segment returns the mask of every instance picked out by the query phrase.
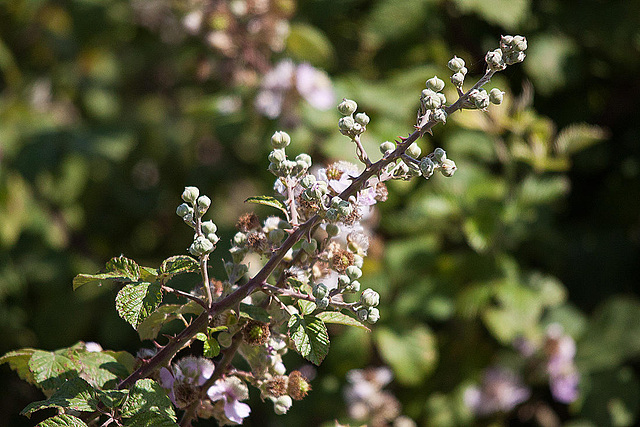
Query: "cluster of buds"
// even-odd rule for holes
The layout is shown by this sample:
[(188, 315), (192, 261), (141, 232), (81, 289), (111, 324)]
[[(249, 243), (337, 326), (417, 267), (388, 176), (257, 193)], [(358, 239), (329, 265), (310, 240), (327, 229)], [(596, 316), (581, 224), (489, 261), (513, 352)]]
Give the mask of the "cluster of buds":
[(429, 179), (433, 174), (437, 170), (441, 172), (444, 177), (451, 177), (457, 169), (454, 161), (447, 158), (446, 151), (438, 147), (433, 152), (422, 158), (419, 162), (419, 168), (422, 175), (425, 179)]
[(379, 320), (380, 316), (378, 308), (376, 308), (380, 301), (380, 297), (378, 293), (370, 288), (364, 290), (360, 296), (359, 304), (359, 308), (357, 310), (357, 314), (359, 319), (364, 322), (365, 321), (371, 324), (375, 323)]
[(448, 67), (453, 73), (451, 77), (451, 81), (457, 88), (461, 88), (464, 82), (465, 77), (468, 71), (465, 65), (465, 61), (461, 58), (454, 56), (447, 64)]
[(497, 71), (500, 71), (506, 68), (506, 66), (521, 62), (525, 59), (526, 55), (524, 52), (527, 48), (527, 41), (525, 37), (517, 35), (513, 36), (508, 35), (501, 37), (499, 48), (488, 52), (485, 57), (485, 60), (489, 69)]
[(426, 81), (426, 89), (422, 90), (420, 98), (420, 108), (418, 114), (418, 126), (423, 120), (426, 121), (432, 119), (440, 123), (446, 123), (447, 114), (444, 109), (446, 102), (446, 98), (442, 90), (444, 89), (445, 85), (444, 81), (435, 76)]
[(294, 160), (288, 160), (285, 150), (290, 143), (290, 136), (285, 132), (279, 131), (274, 133), (271, 139), (273, 150), (269, 155), (269, 171), (279, 177), (291, 177), (298, 178), (304, 175), (311, 166), (312, 162), (311, 158), (308, 154), (304, 153), (299, 154)]
[(363, 112), (356, 114), (357, 108), (358, 107), (356, 101), (345, 99), (338, 105), (338, 111), (345, 117), (340, 118), (338, 124), (340, 132), (344, 135), (349, 137), (353, 140), (360, 136), (366, 129), (366, 127), (370, 121), (369, 116)]
[(211, 221), (201, 221), (202, 216), (206, 213), (211, 204), (211, 199), (205, 195), (200, 195), (200, 190), (196, 187), (191, 186), (185, 188), (182, 194), (183, 203), (177, 207), (176, 212), (178, 216), (182, 217), (185, 222), (195, 230), (194, 240), (189, 248), (189, 252), (195, 256), (200, 256), (207, 255), (214, 250), (219, 238), (216, 234), (217, 228), (216, 224)]

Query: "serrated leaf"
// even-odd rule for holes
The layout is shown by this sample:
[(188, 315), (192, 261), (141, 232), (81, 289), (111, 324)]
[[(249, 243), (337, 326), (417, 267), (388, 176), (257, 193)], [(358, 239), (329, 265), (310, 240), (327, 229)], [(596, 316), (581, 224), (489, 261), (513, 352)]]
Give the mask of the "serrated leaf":
[(115, 358), (117, 362), (125, 368), (127, 372), (127, 375), (131, 374), (134, 370), (136, 362), (136, 358), (129, 353), (125, 351), (120, 351), (106, 350), (102, 352), (110, 355)]
[(299, 289), (300, 287), (304, 285), (304, 284), (305, 283), (298, 279), (293, 277), (289, 277), (288, 279), (287, 277), (287, 284), (291, 287), (295, 289)]
[(288, 217), (288, 212), (285, 204), (280, 200), (274, 197), (268, 196), (256, 196), (254, 197), (250, 197), (245, 200), (245, 203), (250, 203), (259, 204), (276, 208), (283, 212)]
[(88, 382), (93, 386), (97, 388), (108, 388), (115, 385), (118, 380), (124, 378), (128, 375), (128, 370), (111, 355), (105, 352), (76, 352), (69, 358), (75, 361), (79, 369), (79, 376)]
[(21, 411), (21, 415), (29, 416), (34, 412), (42, 409), (51, 408), (69, 409), (77, 411), (84, 411), (88, 412), (96, 409), (98, 401), (95, 396), (94, 389), (83, 379), (77, 377), (64, 382), (53, 394), (50, 398), (42, 401), (33, 402), (26, 407)]
[(61, 414), (47, 419), (37, 424), (37, 427), (87, 427), (87, 424), (79, 418), (72, 415), (66, 414)]
[(124, 401), (128, 395), (129, 390), (125, 389), (126, 390), (96, 390), (96, 394), (101, 403), (105, 405), (106, 407), (111, 408), (119, 407)]
[(156, 382), (150, 379), (141, 379), (136, 382), (129, 392), (129, 396), (122, 407), (122, 411), (123, 425), (131, 427), (177, 427), (175, 411), (172, 404), (164, 389)]
[(146, 317), (148, 317), (158, 306), (162, 299), (160, 283), (156, 282), (152, 283), (144, 282), (137, 282), (126, 284), (118, 293), (116, 297), (116, 308), (120, 317), (132, 325), (136, 329)]
[(240, 309), (240, 317), (248, 318), (254, 320), (265, 323), (270, 323), (270, 317), (267, 311), (263, 308), (248, 304), (240, 303), (239, 307)]
[(200, 305), (192, 301), (185, 304), (165, 304), (160, 306), (148, 316), (139, 323), (137, 330), (141, 340), (148, 340), (155, 339), (160, 332), (163, 326), (168, 323), (179, 318), (179, 316), (187, 314), (193, 314), (198, 315), (202, 313), (203, 309)]
[(185, 255), (177, 255), (169, 258), (163, 261), (160, 268), (160, 272), (164, 277), (168, 278), (178, 274), (189, 272), (198, 271), (199, 269), (199, 264), (197, 260), (189, 256)]
[(384, 361), (391, 366), (399, 382), (408, 385), (417, 385), (422, 383), (427, 376), (432, 372), (436, 365), (438, 356), (436, 341), (434, 335), (426, 326), (419, 325), (410, 330), (406, 330), (400, 333), (384, 327), (375, 328), (374, 336), (378, 349)]
[(302, 314), (305, 315), (310, 314), (316, 309), (316, 305), (314, 302), (301, 299), (297, 301), (297, 303), (300, 308)]
[(36, 350), (32, 356), (28, 363), (29, 368), (37, 385), (44, 390), (50, 390), (57, 389), (69, 379), (76, 377), (78, 374), (79, 368), (73, 360), (64, 355), (40, 350)]
[(328, 353), (330, 344), (329, 337), (326, 326), (322, 320), (313, 316), (301, 316), (296, 314), (291, 317), (288, 322), (289, 334), (295, 345), (296, 351), (308, 360), (316, 365), (320, 365), (322, 361)]
[(220, 352), (220, 348), (219, 344), (216, 339), (203, 333), (197, 333), (195, 338), (203, 342), (203, 353), (204, 357), (211, 358), (216, 357)]
[(37, 349), (25, 348), (18, 350), (12, 351), (0, 357), (0, 365), (4, 363), (8, 363), (11, 369), (17, 372), (17, 373), (21, 379), (30, 383), (31, 384), (36, 384), (33, 374), (30, 370), (28, 364), (32, 356)]
[(73, 289), (75, 290), (79, 287), (90, 283), (97, 282), (99, 283), (105, 280), (113, 280), (130, 282), (134, 282), (140, 280), (140, 268), (136, 262), (123, 256), (112, 258), (106, 265), (106, 272), (94, 275), (84, 274), (77, 275), (73, 280)]
[(365, 330), (369, 332), (371, 331), (368, 327), (361, 323), (358, 319), (337, 311), (327, 311), (325, 312), (319, 313), (316, 317), (320, 319), (325, 323), (341, 324), (348, 326), (354, 326)]
[(153, 282), (157, 280), (158, 275), (158, 271), (155, 269), (151, 267), (145, 267), (141, 266), (140, 269), (140, 277), (141, 281), (149, 282)]

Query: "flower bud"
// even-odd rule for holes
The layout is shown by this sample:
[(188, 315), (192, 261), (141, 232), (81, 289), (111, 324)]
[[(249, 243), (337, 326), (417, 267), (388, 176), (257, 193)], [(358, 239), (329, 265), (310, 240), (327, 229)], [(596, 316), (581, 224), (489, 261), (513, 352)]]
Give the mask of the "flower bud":
[(458, 56), (454, 56), (448, 63), (447, 65), (449, 69), (455, 72), (459, 72), (461, 68), (465, 67), (465, 61), (461, 58), (456, 57)]
[(417, 143), (413, 143), (406, 149), (405, 153), (410, 156), (417, 159), (421, 154), (421, 150)]
[(318, 283), (313, 286), (312, 290), (312, 294), (315, 298), (320, 299), (322, 299), (326, 297), (328, 293), (328, 289), (327, 286), (322, 283)]
[(441, 164), (440, 172), (446, 177), (450, 177), (454, 174), (457, 169), (457, 168), (454, 161), (450, 159), (444, 159)]
[(357, 311), (357, 315), (359, 319), (363, 322), (367, 321), (369, 312), (367, 308), (362, 308)]
[(286, 132), (282, 131), (276, 131), (271, 138), (271, 143), (273, 148), (276, 149), (282, 149), (286, 147), (290, 144), (290, 137)]
[(198, 236), (194, 241), (189, 248), (190, 253), (195, 256), (201, 256), (206, 254), (210, 252), (214, 249), (214, 244), (209, 240), (203, 236)]
[(199, 210), (199, 211), (204, 212), (209, 208), (211, 204), (211, 200), (208, 196), (205, 195), (201, 196), (197, 199), (197, 203)]
[(212, 243), (215, 245), (221, 239), (214, 233), (208, 233), (207, 235), (206, 233), (206, 238)]
[(268, 159), (269, 161), (277, 165), (279, 165), (286, 160), (286, 155), (283, 149), (275, 149), (269, 154)]
[(343, 99), (343, 100), (337, 107), (339, 112), (344, 116), (348, 116), (354, 113), (357, 109), (357, 104), (354, 100)]
[(339, 226), (336, 224), (327, 224), (326, 227), (327, 234), (331, 237), (337, 236), (340, 232), (341, 231)]
[(451, 81), (455, 86), (459, 87), (463, 85), (465, 75), (459, 72), (455, 72), (451, 77)]
[(430, 89), (425, 89), (422, 91), (421, 102), (425, 109), (432, 110), (438, 108), (442, 105), (442, 99), (438, 96), (436, 92)]
[(475, 89), (469, 93), (469, 98), (474, 104), (476, 108), (484, 110), (488, 107), (490, 102), (489, 97), (485, 89)]
[(304, 240), (301, 245), (303, 250), (309, 255), (313, 255), (317, 249), (317, 241), (313, 238), (308, 241)]
[(513, 37), (512, 42), (511, 44), (516, 51), (522, 52), (526, 50), (527, 48), (527, 41), (525, 37), (523, 36), (517, 35)]
[(489, 98), (490, 102), (496, 105), (498, 105), (502, 103), (504, 95), (505, 92), (501, 91), (497, 88), (494, 88), (489, 91)]
[(353, 130), (355, 123), (354, 118), (350, 116), (346, 116), (339, 119), (338, 124), (340, 130), (344, 132), (348, 132)]
[(330, 300), (329, 299), (328, 297), (323, 297), (325, 298), (317, 299), (316, 301), (316, 305), (317, 309), (322, 310), (326, 309), (329, 305)]
[(203, 234), (207, 235), (208, 234), (212, 233), (216, 233), (217, 229), (217, 227), (215, 223), (212, 222), (214, 221), (208, 220), (210, 221), (206, 221), (202, 222), (201, 226)]
[(339, 216), (339, 215), (338, 211), (334, 208), (331, 208), (326, 211), (326, 217), (327, 221), (332, 222), (332, 223), (337, 221)]
[(366, 126), (370, 121), (370, 119), (368, 115), (364, 113), (359, 113), (355, 115), (355, 121), (362, 126)]
[(444, 89), (445, 85), (444, 81), (443, 81), (436, 76), (434, 76), (426, 81), (426, 87), (436, 92), (440, 92)]
[(350, 278), (351, 281), (359, 279), (362, 275), (362, 273), (361, 269), (353, 265), (352, 265), (348, 267), (347, 267), (345, 271), (346, 275)]
[(286, 414), (292, 405), (293, 401), (291, 397), (287, 395), (283, 395), (273, 400), (274, 408), (274, 413), (277, 415), (282, 415)]
[(284, 160), (281, 165), (281, 169), (285, 176), (286, 175), (291, 175), (295, 168), (296, 168), (297, 164), (295, 161), (289, 160)]
[(505, 64), (510, 65), (515, 64), (521, 62), (525, 59), (526, 55), (524, 52), (513, 51), (505, 55), (504, 60)]
[(346, 201), (342, 201), (339, 205), (337, 209), (339, 215), (344, 217), (349, 216), (352, 212), (353, 209), (351, 205)]
[(193, 204), (195, 202), (199, 195), (199, 190), (197, 187), (191, 186), (189, 187), (185, 187), (185, 188), (182, 194), (182, 198), (185, 202)]
[(446, 123), (447, 115), (447, 114), (444, 109), (438, 109), (434, 111), (433, 115), (433, 119), (438, 122), (442, 123)]
[(345, 291), (350, 292), (359, 292), (360, 290), (361, 285), (359, 281), (357, 280), (355, 280), (346, 286)]
[(393, 142), (388, 141), (384, 141), (380, 146), (380, 151), (382, 154), (386, 154), (388, 152), (395, 150), (396, 146)]
[(305, 153), (302, 153), (298, 155), (295, 160), (298, 162), (303, 162), (307, 165), (306, 166), (307, 169), (311, 167), (312, 165), (312, 160), (311, 156)]
[(344, 288), (350, 284), (352, 282), (351, 281), (350, 277), (344, 274), (342, 274), (338, 276), (338, 287), (340, 288)]
[(234, 235), (233, 239), (233, 243), (237, 246), (243, 246), (245, 245), (247, 240), (247, 236), (244, 232), (239, 232)]
[(269, 230), (268, 237), (269, 241), (275, 244), (279, 244), (283, 239), (285, 236), (285, 231), (281, 229), (274, 229), (270, 231)]
[(428, 157), (427, 158), (426, 156), (421, 159), (420, 164), (420, 173), (421, 171), (423, 177), (426, 179), (430, 178), (433, 174), (435, 169), (435, 165), (432, 160)]
[(360, 299), (361, 304), (366, 307), (376, 307), (379, 303), (379, 294), (371, 288), (368, 288), (362, 292)]
[(315, 184), (316, 180), (315, 176), (311, 174), (307, 174), (300, 180), (300, 184), (305, 188), (309, 188)]
[(485, 56), (485, 60), (489, 68), (493, 70), (501, 70), (505, 68), (505, 65), (503, 61), (503, 57), (501, 49), (497, 49), (488, 52)]
[(379, 319), (380, 318), (380, 314), (378, 309), (374, 307), (369, 307), (368, 312), (367, 322), (371, 324), (375, 324)]
[(193, 212), (193, 208), (186, 204), (187, 203), (182, 203), (182, 204), (178, 206), (176, 210), (176, 214), (181, 217), (183, 217), (188, 214)]
[(439, 147), (434, 150), (433, 154), (433, 158), (436, 163), (441, 163), (444, 159), (448, 158), (446, 156), (446, 151)]
[(353, 264), (354, 265), (359, 268), (362, 268), (364, 262), (364, 258), (361, 255), (355, 254), (354, 253)]

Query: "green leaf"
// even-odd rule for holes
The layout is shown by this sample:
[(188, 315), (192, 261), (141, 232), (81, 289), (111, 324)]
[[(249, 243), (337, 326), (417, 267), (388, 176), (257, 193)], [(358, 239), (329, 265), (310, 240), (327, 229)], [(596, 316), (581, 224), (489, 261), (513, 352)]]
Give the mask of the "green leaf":
[(288, 212), (285, 204), (280, 200), (274, 197), (268, 196), (256, 196), (254, 197), (250, 197), (245, 200), (245, 203), (250, 203), (259, 204), (267, 206), (273, 207), (282, 211), (288, 218)]
[(142, 320), (136, 328), (141, 340), (151, 340), (156, 338), (165, 324), (177, 319), (182, 315), (191, 314), (199, 315), (203, 312), (203, 308), (198, 304), (193, 301), (190, 301), (185, 304), (165, 304), (160, 306), (148, 316)]
[(328, 333), (324, 322), (319, 318), (312, 316), (301, 316), (296, 314), (290, 317), (288, 324), (289, 333), (296, 347), (296, 351), (308, 360), (316, 365), (320, 365), (322, 361), (328, 353), (330, 343)]
[(460, 11), (464, 13), (476, 13), (488, 23), (496, 25), (513, 30), (529, 16), (530, 0), (453, 0)]
[(196, 334), (195, 338), (203, 342), (203, 354), (205, 357), (212, 358), (217, 356), (220, 352), (220, 348), (219, 344), (215, 338), (211, 337), (212, 331), (208, 330), (208, 334), (200, 333)]
[(141, 281), (152, 282), (156, 281), (158, 276), (158, 271), (155, 269), (151, 267), (147, 267), (141, 266), (140, 269), (140, 277)]
[(42, 409), (51, 408), (71, 409), (78, 411), (84, 411), (88, 412), (96, 409), (98, 401), (95, 396), (94, 389), (83, 379), (76, 377), (65, 382), (54, 393), (50, 398), (42, 401), (33, 402), (26, 407), (21, 411), (21, 415), (29, 416), (34, 412)]
[(119, 315), (136, 329), (146, 317), (148, 317), (158, 306), (162, 299), (160, 283), (137, 282), (126, 284), (118, 293), (116, 297), (116, 308)]
[(428, 375), (432, 372), (436, 365), (438, 356), (435, 335), (425, 326), (419, 325), (410, 330), (401, 332), (397, 332), (385, 327), (375, 328), (374, 337), (383, 360), (392, 368), (398, 381), (403, 384), (413, 386), (421, 384)]
[(337, 311), (328, 311), (320, 313), (315, 317), (321, 319), (325, 323), (341, 324), (348, 326), (354, 326), (365, 330), (370, 332), (370, 329), (359, 321), (358, 319)]
[(599, 427), (617, 427), (637, 425), (634, 421), (640, 411), (640, 382), (630, 367), (614, 368), (616, 369), (607, 370), (581, 378), (581, 388), (583, 401), (581, 407), (581, 416), (592, 421)]
[(111, 355), (105, 352), (86, 352), (76, 352), (72, 355), (70, 355), (70, 359), (74, 360), (79, 369), (79, 376), (88, 382), (94, 387), (99, 388), (108, 388), (115, 385), (118, 380), (124, 378), (128, 375), (128, 370)]
[(36, 350), (28, 362), (29, 368), (37, 385), (44, 390), (50, 390), (57, 389), (69, 379), (77, 376), (80, 370), (75, 361), (65, 355), (58, 353)]
[(310, 314), (316, 309), (316, 305), (314, 302), (301, 299), (297, 301), (297, 303), (300, 308), (302, 314), (305, 315)]
[(0, 357), (0, 365), (4, 363), (8, 363), (11, 369), (17, 372), (21, 379), (31, 384), (36, 384), (33, 374), (28, 365), (32, 355), (38, 350), (29, 348), (25, 348), (18, 350), (12, 351)]
[(177, 427), (176, 416), (172, 404), (165, 391), (159, 384), (150, 379), (141, 379), (136, 382), (129, 392), (129, 396), (122, 407), (123, 426), (132, 427)]
[(188, 272), (199, 271), (199, 264), (197, 260), (189, 256), (185, 255), (177, 255), (169, 258), (163, 261), (160, 268), (160, 272), (164, 277), (169, 278), (175, 275)]
[(298, 23), (291, 25), (289, 34), (287, 38), (287, 50), (291, 57), (299, 62), (308, 62), (317, 67), (326, 68), (331, 65), (335, 57), (333, 46), (324, 33), (311, 25)]
[(605, 130), (598, 126), (585, 123), (575, 123), (563, 128), (556, 139), (556, 146), (559, 153), (572, 155), (608, 138), (608, 134)]
[(125, 389), (126, 390), (96, 390), (97, 396), (102, 404), (109, 408), (115, 408), (120, 406), (124, 401), (128, 395), (129, 390)]
[(140, 280), (140, 268), (136, 262), (123, 256), (112, 258), (106, 265), (106, 272), (94, 275), (82, 274), (77, 275), (73, 280), (73, 289), (75, 290), (79, 287), (90, 283), (97, 282), (99, 283), (105, 280), (111, 280), (133, 282)]
[(239, 307), (240, 309), (240, 317), (248, 318), (254, 320), (265, 323), (270, 323), (270, 317), (267, 311), (263, 308), (248, 304), (240, 303)]
[(72, 415), (66, 414), (61, 414), (47, 419), (37, 424), (37, 427), (87, 427), (87, 424), (79, 418)]

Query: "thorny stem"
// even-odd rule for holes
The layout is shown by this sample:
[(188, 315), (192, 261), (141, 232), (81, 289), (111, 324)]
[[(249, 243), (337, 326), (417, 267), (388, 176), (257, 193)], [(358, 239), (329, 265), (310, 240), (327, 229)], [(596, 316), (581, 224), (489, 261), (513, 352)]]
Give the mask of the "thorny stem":
[[(298, 292), (288, 289), (280, 288), (266, 283), (262, 285), (262, 288), (271, 292), (277, 293), (283, 296), (291, 297), (297, 299), (307, 300), (308, 301), (315, 302), (316, 298), (310, 295)], [(341, 308), (346, 308), (354, 311), (353, 307), (356, 303), (348, 303), (336, 301), (332, 299), (330, 301), (330, 305)]]
[(238, 350), (239, 346), (242, 342), (242, 338), (241, 334), (237, 334), (233, 337), (231, 345), (223, 352), (223, 358), (218, 362), (212, 375), (200, 388), (200, 395), (187, 409), (183, 415), (179, 425), (182, 427), (186, 427), (191, 426), (191, 420), (196, 416), (196, 412), (201, 400), (205, 398), (208, 389), (226, 372)]
[[(280, 263), (288, 251), (296, 243), (313, 229), (323, 218), (317, 213), (291, 233), (282, 245), (272, 256), (258, 273), (246, 283), (224, 298), (212, 304), (208, 311), (195, 318), (190, 325), (178, 334), (154, 356), (120, 383), (117, 388), (121, 389), (130, 387), (139, 379), (148, 377), (161, 366), (166, 363), (177, 353), (199, 332), (208, 324), (209, 319), (229, 308), (236, 306), (247, 296), (259, 289), (274, 270)], [(431, 119), (418, 128), (406, 138), (402, 138), (393, 152), (367, 167), (339, 196), (342, 200), (347, 200), (365, 186), (368, 179), (375, 175), (380, 174), (386, 166), (400, 158), (411, 144), (431, 130), (438, 122)], [(480, 87), (489, 82), (495, 71), (487, 70), (485, 74), (470, 90), (466, 92), (453, 104), (445, 108), (445, 112), (449, 115), (462, 108), (471, 91)], [(94, 412), (82, 417), (85, 421), (94, 419), (100, 413)], [(201, 232), (198, 219), (196, 230)], [(207, 290), (210, 295), (209, 287), (205, 286)]]

